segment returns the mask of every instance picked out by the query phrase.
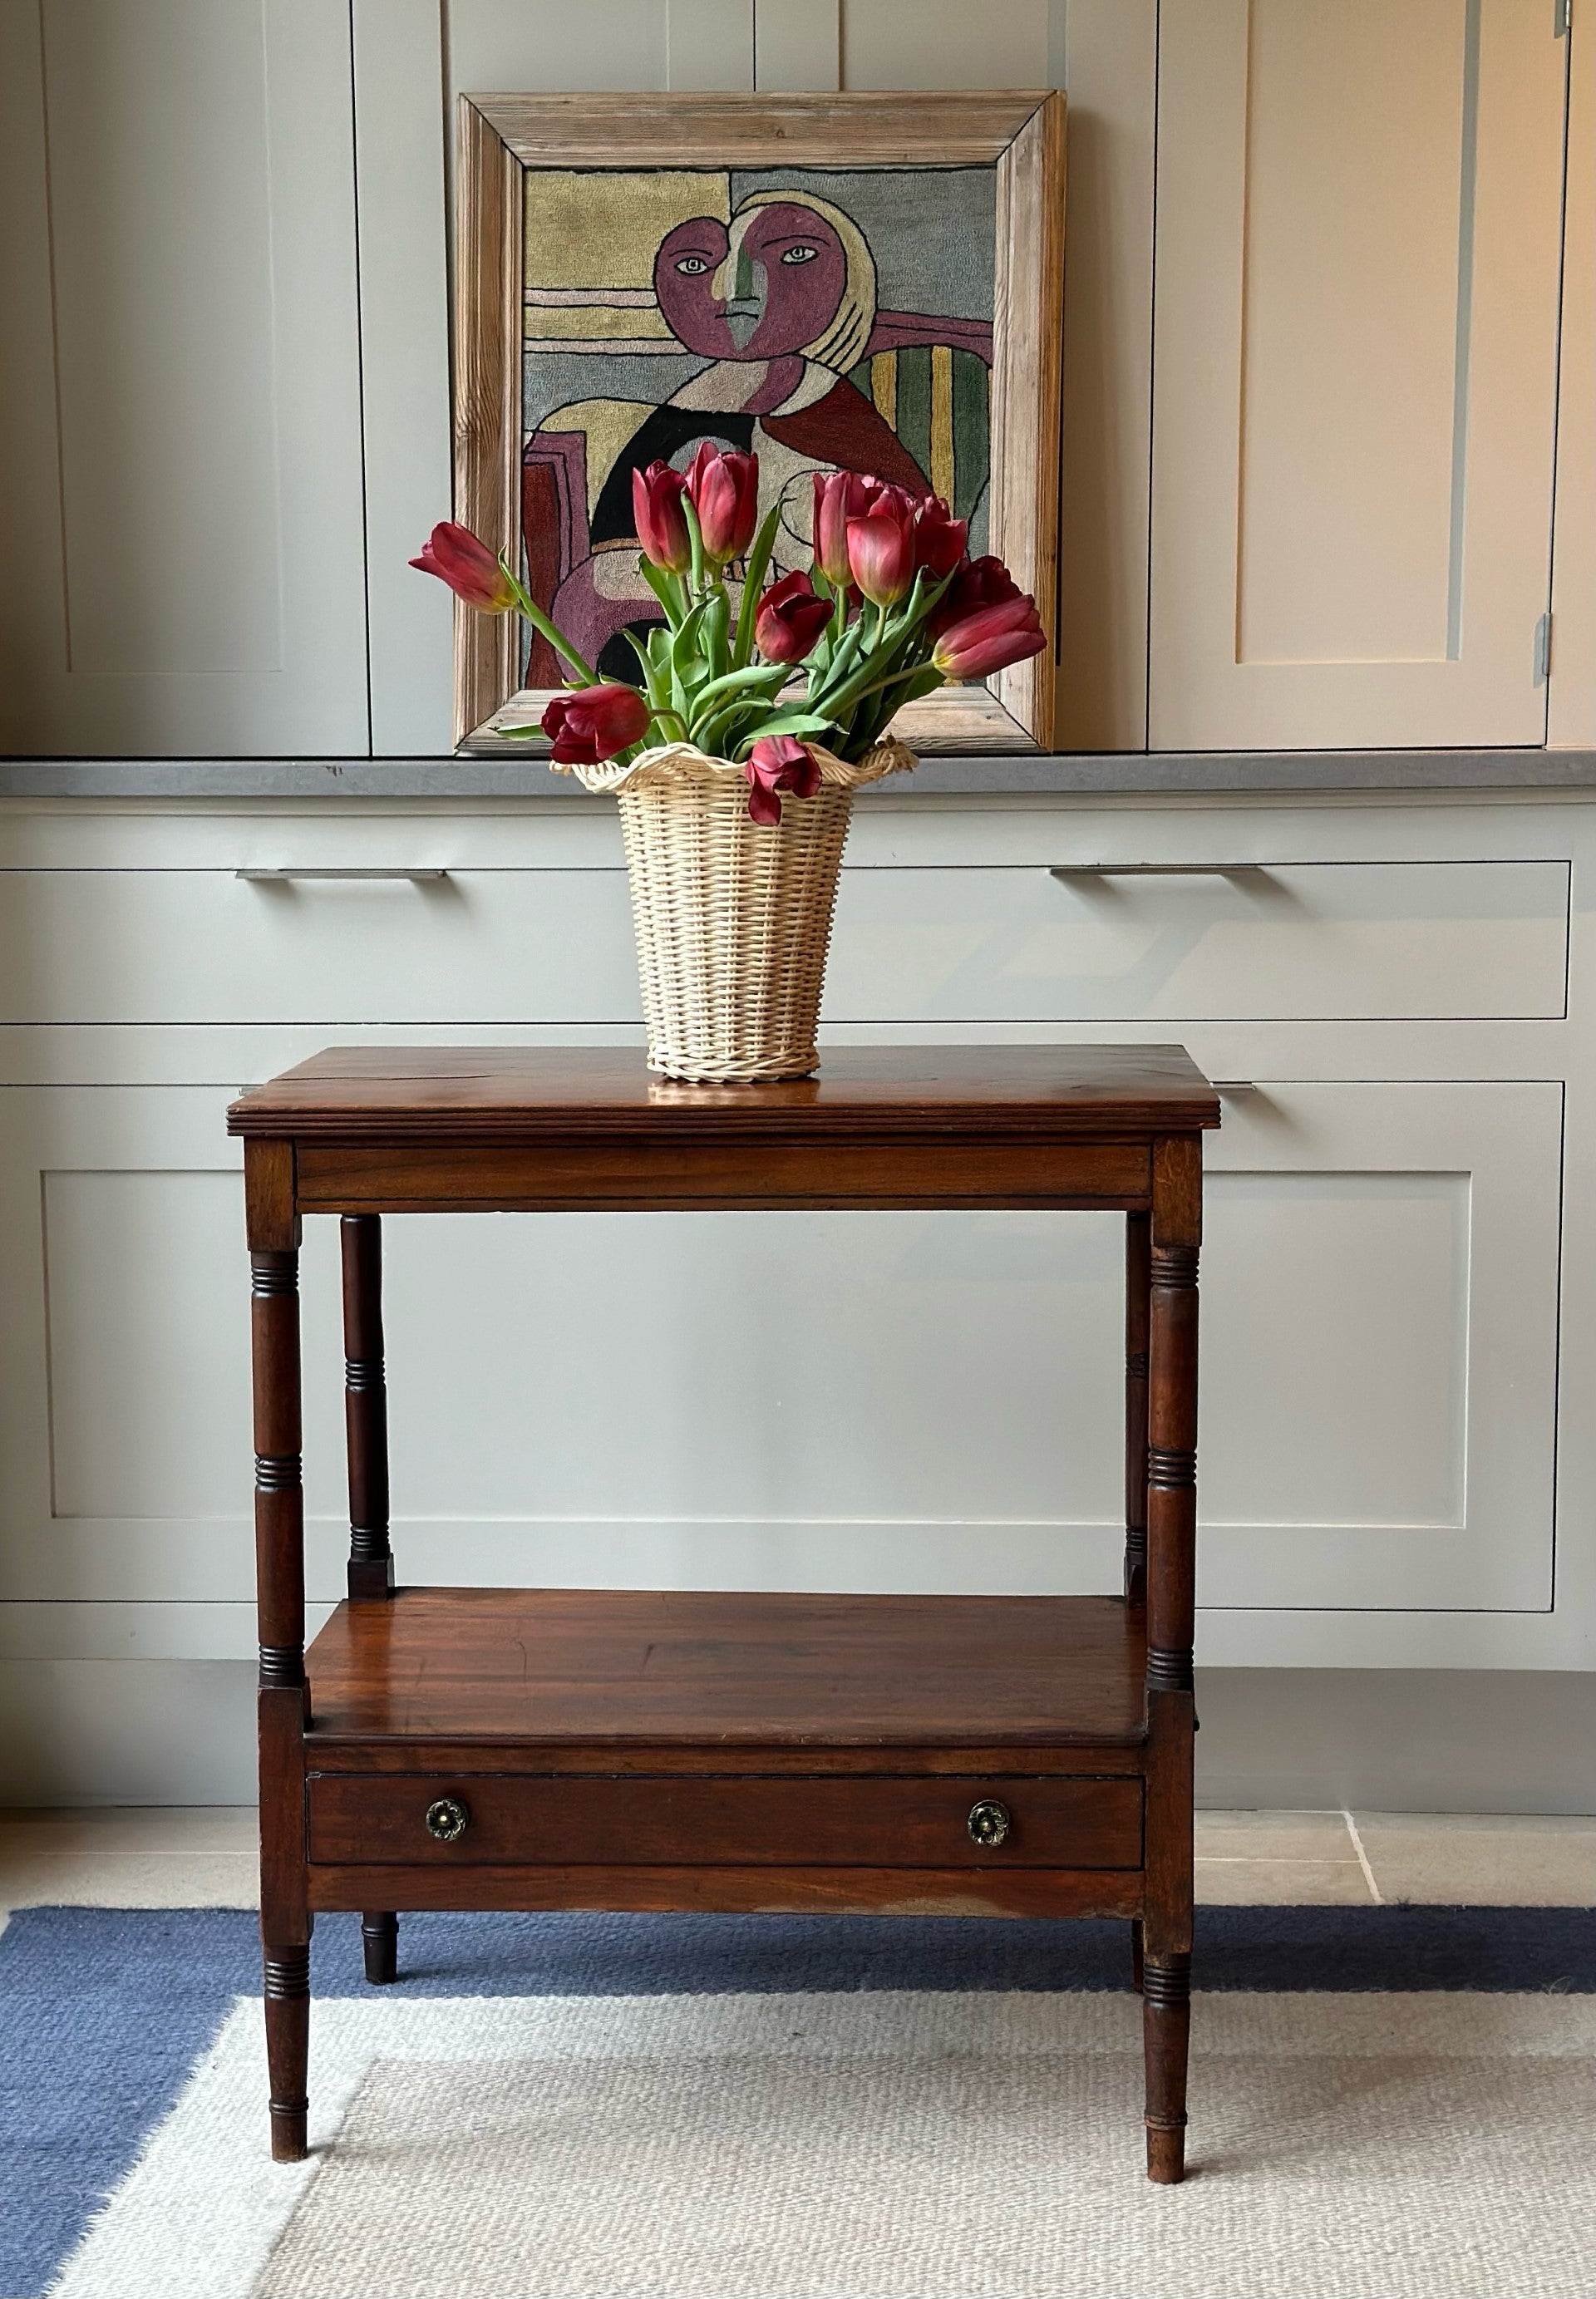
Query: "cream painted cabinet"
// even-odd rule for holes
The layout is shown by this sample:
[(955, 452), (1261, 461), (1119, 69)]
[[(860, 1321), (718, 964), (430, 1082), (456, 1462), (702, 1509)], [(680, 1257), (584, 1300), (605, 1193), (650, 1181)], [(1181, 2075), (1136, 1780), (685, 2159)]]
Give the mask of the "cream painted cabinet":
[[(860, 805), (839, 906), (824, 1041), (1180, 1041), (1223, 1090), (1224, 1126), (1206, 1143), (1199, 1651), (1208, 1665), (1573, 1669), (1589, 1666), (1596, 1606), (1596, 1212), (1584, 1188), (1595, 1123), (1592, 815), (1573, 803), (932, 807), (887, 796)], [(215, 1796), (217, 1768), (170, 1721), (200, 1697), (193, 1664), (232, 1664), (241, 1735), (253, 1639), (246, 1274), (238, 1151), (223, 1130), (231, 1095), (329, 1043), (640, 1042), (636, 983), (614, 818), (594, 808), (329, 803), (0, 810), (0, 1654), (62, 1721), (54, 1792)], [(464, 1584), (1035, 1590), (1113, 1588), (1121, 1555), (1122, 1228), (1110, 1216), (744, 1214), (395, 1217), (385, 1229), (395, 1546), (402, 1576)], [(314, 1611), (337, 1599), (346, 1540), (337, 1224), (307, 1220), (303, 1269), (309, 1591)], [(250, 1760), (240, 1738), (228, 1791), (246, 1794)]]
[(1153, 750), (1541, 744), (1547, 733), (1542, 619), (1550, 605), (1567, 56), (1548, 0), (1163, 0), (1160, 19), (1149, 725)]
[(363, 753), (368, 747), (364, 538), (349, 14), (325, 0), (8, 0), (0, 10), (0, 486), (7, 534), (0, 564), (0, 749), (127, 756)]

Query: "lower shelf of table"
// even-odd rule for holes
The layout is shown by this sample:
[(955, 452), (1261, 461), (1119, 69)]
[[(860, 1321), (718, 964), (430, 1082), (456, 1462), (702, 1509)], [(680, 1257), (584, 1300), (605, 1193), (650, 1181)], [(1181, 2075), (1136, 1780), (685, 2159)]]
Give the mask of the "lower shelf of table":
[(337, 1608), (308, 1653), (312, 1739), (321, 1769), (368, 1770), (380, 1748), (384, 1764), (408, 1770), (426, 1764), (426, 1747), (526, 1747), (559, 1753), (560, 1762), (660, 1765), (662, 1750), (736, 1749), (814, 1768), (814, 1752), (927, 1750), (957, 1765), (965, 1751), (1016, 1749), (1049, 1761), (1076, 1747), (1136, 1750), (1146, 1739), (1143, 1618), (1113, 1598), (841, 1595), (775, 1592), (414, 1589)]

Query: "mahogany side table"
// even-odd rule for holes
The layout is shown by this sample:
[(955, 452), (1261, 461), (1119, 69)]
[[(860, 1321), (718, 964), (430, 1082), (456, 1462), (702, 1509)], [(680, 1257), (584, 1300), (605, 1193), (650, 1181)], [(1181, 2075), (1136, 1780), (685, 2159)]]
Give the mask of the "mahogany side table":
[[(401, 1909), (935, 1913), (1127, 1917), (1144, 2013), (1147, 2170), (1162, 2183), (1183, 2177), (1192, 1930), (1194, 1491), (1201, 1131), (1220, 1122), (1217, 1094), (1178, 1047), (860, 1048), (830, 1053), (818, 1078), (771, 1086), (693, 1087), (650, 1081), (638, 1054), (595, 1050), (330, 1050), (241, 1098), (228, 1116), (243, 1141), (253, 1302), (262, 1934), (273, 2155), (296, 2161), (306, 2153), (309, 1944), (317, 1910), (362, 1911), (367, 1978), (393, 1980)], [(1124, 1597), (1022, 1598), (395, 1589), (389, 1539), (380, 1217), (441, 1210), (1116, 1208), (1126, 1217), (1126, 1542)], [(297, 1260), (303, 1215), (341, 1216), (351, 1538), (347, 1598), (305, 1653)]]

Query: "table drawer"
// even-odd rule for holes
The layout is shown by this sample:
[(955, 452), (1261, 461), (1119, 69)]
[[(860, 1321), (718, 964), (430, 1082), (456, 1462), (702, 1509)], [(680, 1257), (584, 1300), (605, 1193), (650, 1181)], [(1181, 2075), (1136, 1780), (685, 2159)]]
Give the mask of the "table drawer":
[[(1139, 1779), (1060, 1777), (470, 1776), (372, 1776), (322, 1774), (307, 1781), (309, 1857), (320, 1863), (594, 1865), (819, 1865), (939, 1868), (1007, 1864), (1050, 1868), (1136, 1869), (1142, 1858), (1142, 1789)], [(998, 1827), (999, 1842), (978, 1842), (971, 1817), (981, 1806), (1002, 1808), (984, 1824)], [(448, 1838), (428, 1832), (428, 1813), (440, 1805), (435, 1825), (453, 1825), (452, 1807), (467, 1814), (464, 1826)]]

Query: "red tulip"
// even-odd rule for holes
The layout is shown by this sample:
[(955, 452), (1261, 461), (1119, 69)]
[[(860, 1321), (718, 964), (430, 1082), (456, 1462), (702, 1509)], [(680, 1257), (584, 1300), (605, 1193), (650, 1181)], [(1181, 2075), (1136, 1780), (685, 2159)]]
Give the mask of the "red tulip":
[(971, 681), (1042, 652), (1048, 644), (1032, 596), (1021, 594), (977, 610), (946, 629), (938, 639), (931, 658), (935, 667), (950, 681)]
[(808, 655), (831, 618), (832, 605), (814, 593), (808, 574), (798, 570), (784, 577), (764, 593), (759, 602), (754, 627), (754, 639), (760, 653), (772, 663), (798, 663)]
[(846, 529), (849, 519), (865, 517), (883, 483), (852, 471), (815, 472), (812, 477), (814, 503), (812, 527), (815, 563), (835, 589), (850, 589), (853, 580), (848, 559)]
[(754, 743), (744, 770), (750, 785), (749, 813), (752, 822), (769, 827), (779, 823), (781, 817), (781, 792), (787, 791), (801, 798), (810, 798), (820, 785), (820, 770), (806, 746), (790, 735), (765, 736)]
[(553, 760), (558, 764), (596, 764), (613, 757), (645, 735), (651, 715), (645, 699), (635, 689), (623, 684), (600, 684), (558, 694), (550, 701), (541, 721), (543, 732), (553, 739)]
[(865, 597), (879, 606), (894, 605), (910, 591), (915, 570), (914, 513), (911, 500), (894, 488), (880, 490), (865, 517), (848, 520), (846, 529), (848, 560), (853, 581)]
[(934, 494), (924, 497), (916, 508), (914, 527), (916, 566), (937, 581), (952, 574), (964, 558), (968, 535), (968, 521), (953, 519), (946, 501)]
[(686, 486), (698, 517), (706, 557), (718, 566), (744, 556), (751, 546), (758, 524), (759, 461), (755, 455), (734, 450), (720, 451), (706, 440), (699, 448), (686, 474)]
[(1002, 560), (993, 556), (985, 556), (968, 562), (956, 576), (930, 617), (928, 627), (933, 635), (939, 634), (983, 608), (1018, 599), (1022, 595)]
[(408, 563), (443, 580), (461, 602), (483, 612), (503, 613), (516, 603), (515, 589), (495, 555), (468, 528), (451, 520), (436, 524), (422, 552)]
[(632, 479), (635, 525), (644, 552), (654, 565), (673, 572), (685, 572), (691, 564), (691, 547), (686, 523), (681, 506), (686, 484), (684, 475), (657, 459), (645, 470), (634, 467)]

